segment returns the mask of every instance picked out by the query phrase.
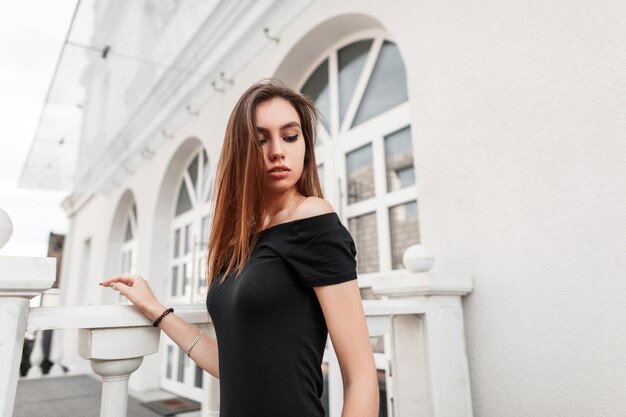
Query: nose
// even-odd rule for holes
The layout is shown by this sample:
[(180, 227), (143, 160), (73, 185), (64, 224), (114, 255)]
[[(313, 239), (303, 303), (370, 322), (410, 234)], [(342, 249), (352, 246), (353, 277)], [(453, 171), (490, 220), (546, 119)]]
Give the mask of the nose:
[(274, 161), (278, 159), (284, 159), (285, 155), (282, 145), (280, 140), (272, 140), (271, 143), (269, 151), (269, 157), (271, 161)]

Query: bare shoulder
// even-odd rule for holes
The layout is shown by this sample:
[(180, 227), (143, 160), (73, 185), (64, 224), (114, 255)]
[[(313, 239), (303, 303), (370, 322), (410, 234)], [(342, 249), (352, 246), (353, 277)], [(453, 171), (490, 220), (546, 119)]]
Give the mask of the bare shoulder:
[(299, 204), (293, 215), (293, 220), (304, 218), (311, 217), (323, 214), (334, 212), (334, 209), (330, 203), (324, 199), (316, 197), (311, 196), (306, 198), (303, 202)]

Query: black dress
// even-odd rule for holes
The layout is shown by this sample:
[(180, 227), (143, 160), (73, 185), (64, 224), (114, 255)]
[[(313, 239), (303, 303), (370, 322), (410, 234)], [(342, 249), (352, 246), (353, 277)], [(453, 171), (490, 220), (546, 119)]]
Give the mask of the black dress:
[(261, 231), (256, 245), (240, 276), (231, 275), (220, 285), (221, 274), (213, 281), (207, 296), (207, 307), (215, 328), (219, 349), (220, 393), (220, 417), (322, 417), (325, 413), (320, 399), (323, 389), (321, 364), (328, 333), (322, 311), (312, 287), (335, 284), (356, 278), (356, 251), (353, 239), (336, 214), (332, 212), (279, 224)]

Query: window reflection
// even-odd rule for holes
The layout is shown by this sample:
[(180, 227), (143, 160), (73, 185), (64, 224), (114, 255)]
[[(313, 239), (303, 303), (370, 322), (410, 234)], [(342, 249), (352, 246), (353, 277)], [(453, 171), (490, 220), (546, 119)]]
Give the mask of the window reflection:
[(373, 72), (368, 83), (367, 87), (352, 126), (360, 124), (408, 100), (406, 77), (404, 65), (397, 46), (389, 41), (385, 41), (381, 50)]
[(374, 173), (372, 149), (372, 145), (369, 144), (346, 154), (347, 181), (348, 191), (348, 204), (352, 204), (375, 196)]
[(339, 99), (340, 121), (343, 122), (344, 117), (353, 95), (364, 66), (372, 44), (372, 39), (367, 39), (350, 44), (340, 49), (337, 54), (338, 64)]
[(328, 76), (329, 72), (328, 67), (328, 60), (325, 60), (313, 73), (306, 82), (301, 91), (313, 100), (320, 112), (321, 122), (328, 132), (330, 132), (330, 106), (329, 85)]
[(390, 230), (392, 261), (392, 269), (400, 269), (404, 268), (402, 261), (402, 257), (405, 251), (410, 245), (419, 243), (419, 228), (417, 208), (417, 202), (413, 201), (408, 203), (397, 205), (389, 208)]
[(387, 175), (387, 191), (389, 192), (398, 190), (415, 184), (415, 177), (411, 136), (411, 132), (410, 127), (406, 127), (385, 137), (385, 151)]
[(378, 245), (376, 213), (372, 212), (364, 215), (350, 218), (348, 221), (349, 230), (354, 239), (357, 252), (357, 273), (377, 272), (380, 268), (379, 266)]

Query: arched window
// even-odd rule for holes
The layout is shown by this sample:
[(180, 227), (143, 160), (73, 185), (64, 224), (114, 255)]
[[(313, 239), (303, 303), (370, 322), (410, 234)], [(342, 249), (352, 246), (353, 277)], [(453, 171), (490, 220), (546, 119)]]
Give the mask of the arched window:
[(136, 274), (137, 242), (136, 238), (137, 234), (137, 218), (136, 205), (133, 204), (127, 216), (127, 219), (124, 230), (124, 235), (122, 241), (121, 252), (120, 269), (122, 274)]
[(382, 35), (349, 39), (331, 48), (317, 63), (302, 83), (301, 91), (313, 99), (321, 112), (321, 121), (316, 149), (319, 172), (326, 196), (338, 210), (354, 238), (357, 248), (358, 273), (362, 274), (402, 268), (402, 254), (409, 245), (419, 242), (416, 183), (405, 68), (397, 46)]
[[(169, 249), (170, 257), (167, 287), (167, 302), (173, 304), (204, 303), (206, 299), (207, 283), (205, 274), (206, 250), (210, 220), (209, 216), (212, 181), (208, 156), (203, 148), (199, 147), (189, 158), (180, 179), (173, 207)], [(203, 375), (201, 368), (187, 358), (183, 353), (168, 337), (164, 342), (165, 360), (162, 383), (163, 387), (175, 393), (200, 401), (202, 397)]]
[(211, 183), (209, 179), (209, 163), (207, 154), (203, 149), (199, 149), (191, 158), (180, 180), (174, 212), (174, 218), (172, 223), (171, 246), (170, 250), (171, 258), (170, 278), (168, 288), (168, 295), (171, 302), (202, 302), (206, 296), (206, 281), (203, 273), (204, 269), (200, 259), (207, 238), (209, 221), (208, 215), (211, 190)]

